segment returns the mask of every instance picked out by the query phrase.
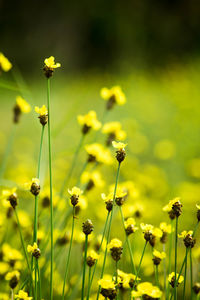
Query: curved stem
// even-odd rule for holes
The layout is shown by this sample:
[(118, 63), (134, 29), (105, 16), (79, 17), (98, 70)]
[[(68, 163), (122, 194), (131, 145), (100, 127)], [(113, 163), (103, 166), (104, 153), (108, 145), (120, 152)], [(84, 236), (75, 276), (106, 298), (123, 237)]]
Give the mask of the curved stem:
[(50, 190), (50, 213), (51, 231), (51, 253), (50, 272), (50, 300), (53, 300), (53, 268), (54, 254), (53, 235), (53, 226), (54, 228), (53, 221), (53, 204), (52, 185), (52, 170), (51, 151), (51, 121), (50, 102), (50, 78), (48, 78), (47, 81), (47, 97), (48, 115), (48, 134), (49, 162), (49, 172)]
[[(166, 279), (167, 275), (166, 274), (166, 258), (164, 258), (163, 261), (163, 267), (164, 271), (163, 269), (164, 273), (164, 287), (165, 295), (167, 295)], [(163, 242), (163, 252), (166, 253), (165, 245)]]
[[(119, 162), (116, 176), (115, 186), (113, 196), (113, 207), (111, 211), (110, 220), (108, 226), (107, 239), (106, 244), (106, 248), (105, 250), (103, 264), (101, 272), (101, 278), (100, 276), (101, 280), (103, 278), (105, 266), (107, 254), (108, 245), (110, 238), (111, 225), (112, 221), (113, 214), (114, 208), (114, 204), (117, 188), (119, 176), (120, 168), (120, 164)], [(99, 284), (98, 293), (97, 291), (97, 296), (96, 300), (100, 299), (99, 298), (100, 290), (101, 290), (101, 286)]]
[(83, 270), (82, 286), (81, 299), (82, 300), (84, 299), (84, 295), (85, 281), (86, 264), (87, 253), (88, 241), (88, 235), (86, 235), (85, 238), (85, 253), (84, 257)]
[(69, 248), (68, 253), (66, 264), (66, 266), (63, 285), (62, 299), (64, 300), (65, 294), (65, 287), (67, 275), (68, 274), (69, 264), (71, 252), (73, 240), (74, 229), (75, 219), (75, 208), (73, 205), (73, 211), (72, 226), (71, 235)]
[(121, 205), (119, 208), (120, 210), (121, 218), (122, 220), (125, 233), (127, 245), (128, 245), (129, 253), (131, 261), (132, 269), (132, 273), (135, 274), (136, 274), (136, 270), (134, 262), (133, 255), (131, 247), (129, 238), (126, 232), (125, 226), (125, 222), (123, 212)]

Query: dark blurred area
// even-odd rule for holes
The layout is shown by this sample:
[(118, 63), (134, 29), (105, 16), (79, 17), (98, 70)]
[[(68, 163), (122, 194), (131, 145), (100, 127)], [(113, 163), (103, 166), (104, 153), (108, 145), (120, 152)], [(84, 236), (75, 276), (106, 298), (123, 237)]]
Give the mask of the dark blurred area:
[(52, 1), (18, 1), (0, 0), (0, 20), (1, 50), (24, 71), (33, 71), (36, 67), (41, 66), (41, 61), (46, 57), (52, 55), (62, 61), (68, 70), (86, 70), (91, 69), (110, 70), (122, 67), (155, 67), (164, 66), (170, 62), (182, 62), (199, 55), (200, 49), (200, 0), (171, 0), (166, 1), (146, 0), (134, 0), (130, 1), (110, 0), (105, 1), (101, 0), (91, 1), (87, 0), (77, 1), (66, 1), (62, 0)]

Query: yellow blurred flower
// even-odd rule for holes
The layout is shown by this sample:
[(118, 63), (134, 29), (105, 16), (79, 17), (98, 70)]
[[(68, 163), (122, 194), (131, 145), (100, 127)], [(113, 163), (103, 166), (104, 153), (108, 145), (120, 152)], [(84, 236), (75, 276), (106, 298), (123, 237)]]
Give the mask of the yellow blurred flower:
[(163, 211), (170, 212), (172, 209), (174, 204), (176, 203), (180, 203), (180, 197), (177, 197), (169, 201), (169, 203), (165, 206), (163, 207)]
[(157, 287), (152, 285), (152, 284), (148, 282), (144, 282), (137, 285), (137, 291), (132, 291), (132, 297), (140, 297), (144, 295), (154, 299), (154, 298), (157, 299), (161, 298), (162, 294), (162, 291)]
[(104, 148), (101, 144), (95, 143), (93, 144), (87, 145), (86, 144), (85, 149), (89, 156), (88, 161), (91, 162), (97, 162), (107, 164), (112, 164), (113, 160), (111, 154), (109, 150)]
[(163, 232), (170, 233), (171, 233), (172, 229), (170, 224), (168, 224), (165, 222), (161, 222), (160, 224), (160, 228)]
[(35, 106), (35, 112), (39, 114), (41, 116), (47, 115), (48, 113), (48, 111), (45, 105), (44, 105), (40, 108), (37, 106)]
[(3, 53), (0, 52), (0, 70), (4, 70), (2, 71), (7, 72), (12, 68), (12, 65), (9, 60), (5, 57)]
[(153, 252), (153, 256), (162, 260), (163, 259), (166, 257), (166, 253), (164, 252), (159, 252), (158, 250), (154, 249)]
[(71, 189), (72, 190), (68, 189), (68, 193), (72, 196), (80, 196), (83, 192), (81, 189), (75, 186)]
[(101, 121), (100, 123), (97, 119), (96, 112), (92, 110), (93, 111), (89, 111), (89, 113), (85, 115), (78, 115), (77, 118), (78, 122), (82, 127), (83, 125), (83, 133), (87, 133), (89, 129), (99, 130), (101, 127)]
[(55, 63), (55, 58), (53, 56), (49, 56), (51, 57), (45, 59), (44, 62), (45, 66), (51, 69), (55, 69), (61, 67), (61, 64), (59, 63)]
[[(175, 284), (175, 272), (171, 272), (173, 273), (169, 274), (168, 279), (169, 282), (172, 286), (173, 288)], [(181, 274), (180, 278), (178, 273), (176, 273), (176, 281), (179, 276), (178, 284), (182, 283), (184, 280), (184, 278)]]
[(96, 171), (90, 172), (92, 173), (85, 171), (87, 172), (83, 172), (83, 174), (81, 176), (81, 182), (84, 184), (86, 184), (87, 182), (88, 186), (87, 185), (86, 189), (90, 187), (91, 189), (94, 186), (99, 187), (103, 187), (105, 183), (103, 180), (100, 172)]
[(5, 277), (5, 280), (9, 281), (13, 278), (16, 277), (18, 280), (19, 282), (20, 275), (19, 271), (10, 271), (12, 272), (8, 272)]
[(117, 122), (111, 122), (105, 123), (102, 129), (102, 133), (107, 134), (108, 134), (108, 136), (107, 145), (109, 146), (113, 139), (114, 140), (125, 140), (127, 135), (125, 131), (121, 129), (121, 123), (116, 121)]
[(107, 103), (108, 109), (111, 109), (114, 104), (117, 103), (119, 105), (124, 105), (126, 103), (126, 99), (125, 95), (122, 91), (121, 87), (119, 86), (115, 86), (110, 89), (109, 89), (105, 87), (101, 89), (100, 93), (101, 97), (105, 100), (108, 100), (109, 106)]
[(32, 300), (33, 298), (28, 296), (28, 293), (27, 293), (22, 290), (21, 289), (18, 293), (18, 294), (15, 295), (15, 299), (24, 300)]
[(117, 248), (121, 248), (122, 246), (122, 241), (118, 240), (120, 239), (115, 238), (113, 239), (112, 239), (108, 245), (108, 249)]
[(110, 275), (104, 275), (104, 277), (98, 281), (98, 284), (102, 287), (100, 288), (107, 289), (115, 289), (115, 284), (112, 279), (112, 276)]
[(112, 141), (112, 143), (113, 147), (117, 149), (119, 151), (124, 150), (127, 145), (128, 144), (125, 144), (121, 142)]
[(167, 160), (172, 158), (175, 154), (175, 146), (173, 142), (169, 140), (161, 140), (155, 145), (154, 152), (155, 156), (161, 160)]
[(29, 113), (31, 110), (31, 108), (28, 102), (20, 96), (17, 96), (16, 99), (16, 103), (22, 113)]

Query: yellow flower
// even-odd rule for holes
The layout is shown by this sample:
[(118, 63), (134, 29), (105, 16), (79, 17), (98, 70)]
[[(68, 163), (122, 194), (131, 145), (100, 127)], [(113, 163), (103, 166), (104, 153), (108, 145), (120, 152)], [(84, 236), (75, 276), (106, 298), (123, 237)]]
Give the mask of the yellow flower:
[(97, 162), (107, 164), (112, 164), (113, 161), (109, 150), (105, 149), (101, 144), (95, 143), (94, 144), (86, 145), (85, 148), (86, 151), (89, 155), (88, 161), (91, 162)]
[(169, 201), (169, 203), (165, 206), (163, 207), (163, 211), (170, 212), (172, 209), (174, 204), (176, 203), (180, 203), (180, 197), (177, 197)]
[(7, 273), (10, 267), (10, 265), (8, 263), (4, 262), (0, 262), (0, 275), (1, 277), (5, 275), (5, 273)]
[(200, 209), (200, 205), (196, 204), (196, 207), (199, 211)]
[(112, 137), (112, 139), (120, 140), (124, 140), (126, 137), (126, 132), (121, 129), (121, 123), (116, 121), (117, 122), (111, 122), (105, 123), (102, 129), (102, 133), (107, 134)]
[(127, 232), (129, 230), (131, 230), (131, 233), (133, 233), (138, 230), (138, 227), (135, 226), (136, 223), (134, 218), (128, 218), (124, 223), (126, 231)]
[(10, 271), (12, 272), (8, 272), (5, 277), (5, 280), (9, 281), (13, 278), (16, 277), (19, 282), (20, 275), (19, 271)]
[(75, 186), (70, 190), (68, 188), (68, 193), (72, 196), (78, 196), (79, 197), (83, 192), (81, 189)]
[(132, 296), (135, 297), (141, 296), (145, 295), (150, 297), (154, 299), (154, 298), (157, 299), (161, 298), (162, 294), (162, 291), (157, 287), (152, 285), (152, 284), (148, 282), (144, 282), (139, 284), (138, 284), (136, 293), (134, 293), (135, 291), (132, 292)]
[[(110, 89), (109, 89), (105, 87), (101, 89), (100, 93), (101, 97), (105, 100), (110, 100), (108, 101), (112, 103), (109, 105), (112, 105), (116, 103), (119, 105), (124, 105), (126, 103), (126, 99), (125, 95), (122, 91), (120, 86), (115, 86)], [(112, 108), (113, 107), (108, 107), (108, 109)]]
[(40, 108), (37, 106), (35, 106), (35, 112), (39, 114), (40, 116), (44, 116), (48, 114), (48, 111), (45, 105), (44, 105)]
[(87, 189), (87, 187), (90, 188), (88, 187), (92, 188), (93, 186), (100, 187), (104, 186), (105, 182), (102, 179), (100, 172), (96, 171), (92, 171), (94, 172), (89, 173), (91, 172), (83, 172), (83, 173), (81, 177), (81, 181), (84, 185), (86, 183), (89, 185), (85, 188)]
[(182, 231), (181, 234), (178, 234), (179, 239), (180, 238), (184, 238), (188, 235), (192, 236), (193, 235), (193, 231)]
[(51, 57), (45, 59), (44, 62), (45, 66), (50, 69), (55, 69), (61, 67), (61, 64), (59, 63), (55, 63), (55, 58), (53, 56), (49, 56)]
[(91, 128), (95, 130), (99, 130), (101, 128), (101, 124), (97, 119), (96, 112), (92, 110), (93, 111), (89, 111), (89, 113), (85, 115), (78, 115), (77, 118), (79, 124), (83, 126), (83, 132), (84, 134), (88, 132), (90, 128)]
[[(118, 275), (121, 279), (123, 287), (123, 288), (128, 289), (130, 289), (131, 285), (133, 285), (134, 281), (135, 281), (136, 275), (130, 273), (126, 273), (118, 269), (117, 271)], [(141, 279), (137, 277), (137, 280), (141, 280)]]
[(31, 108), (28, 102), (20, 96), (17, 96), (16, 99), (16, 103), (18, 107), (19, 107), (21, 112), (25, 113), (29, 113), (31, 110)]
[(161, 222), (160, 224), (160, 228), (163, 232), (170, 233), (171, 233), (172, 229), (170, 224), (168, 224), (165, 222)]
[(119, 239), (115, 238), (113, 239), (112, 239), (110, 243), (108, 245), (108, 249), (117, 248), (121, 248), (122, 247), (122, 243)]
[(91, 250), (88, 251), (88, 257), (89, 255), (92, 259), (96, 260), (100, 257), (99, 256), (96, 252), (97, 251)]
[(79, 199), (78, 203), (76, 207), (82, 210), (85, 210), (87, 208), (88, 204), (87, 198), (84, 196), (80, 196)]
[(37, 251), (38, 247), (37, 243), (34, 243), (33, 246), (29, 245), (28, 244), (27, 249), (28, 253), (29, 253), (33, 254), (36, 249)]
[(104, 275), (104, 277), (98, 281), (98, 283), (101, 287), (103, 289), (115, 289), (115, 284), (112, 279), (112, 276), (108, 275)]
[(153, 256), (162, 260), (163, 259), (166, 257), (166, 253), (164, 252), (159, 252), (158, 250), (154, 249), (153, 254)]
[(154, 228), (153, 225), (149, 224), (147, 224), (141, 223), (140, 226), (144, 234), (146, 232), (151, 232), (152, 233)]
[(32, 297), (28, 297), (28, 293), (27, 293), (22, 290), (21, 289), (18, 293), (18, 295), (15, 295), (15, 299), (24, 300), (32, 300), (33, 298)]
[(117, 149), (119, 151), (120, 151), (124, 150), (127, 145), (128, 144), (125, 144), (121, 142), (112, 141), (112, 143), (113, 147)]
[(12, 262), (12, 263), (18, 260), (22, 260), (23, 256), (21, 254), (18, 250), (11, 247), (7, 244), (5, 244), (7, 243), (3, 244), (2, 248), (3, 258), (4, 256), (4, 261), (8, 262)]
[[(175, 277), (175, 272), (172, 272), (170, 275), (169, 273), (168, 280), (172, 286), (173, 288), (174, 286), (175, 281), (174, 283)], [(184, 280), (184, 278), (181, 274), (180, 278), (178, 273), (176, 273), (176, 278), (177, 280), (179, 276), (178, 284), (182, 283)]]
[(4, 72), (8, 72), (12, 67), (12, 64), (10, 62), (3, 54), (3, 53), (0, 52), (0, 70), (1, 68)]

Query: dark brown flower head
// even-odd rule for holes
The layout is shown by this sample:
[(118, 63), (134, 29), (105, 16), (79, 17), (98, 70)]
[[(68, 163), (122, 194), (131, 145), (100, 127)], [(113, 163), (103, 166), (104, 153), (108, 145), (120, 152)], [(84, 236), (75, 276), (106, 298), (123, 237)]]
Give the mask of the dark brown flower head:
[(39, 179), (35, 178), (33, 178), (32, 181), (30, 189), (30, 192), (35, 196), (39, 195), (40, 191), (40, 186)]
[(193, 290), (196, 295), (198, 295), (200, 292), (200, 283), (196, 282), (193, 287)]
[(94, 228), (94, 227), (91, 220), (89, 219), (87, 219), (83, 224), (82, 226), (83, 232), (86, 236), (87, 235), (91, 234)]
[(14, 193), (10, 195), (7, 199), (10, 203), (10, 204), (13, 208), (14, 210), (17, 205), (18, 203), (18, 198), (16, 193)]

